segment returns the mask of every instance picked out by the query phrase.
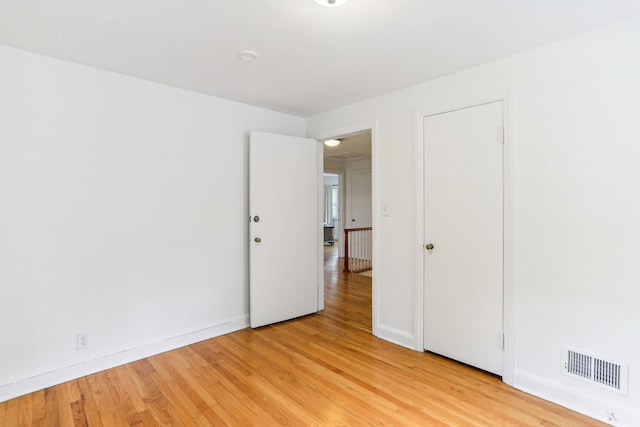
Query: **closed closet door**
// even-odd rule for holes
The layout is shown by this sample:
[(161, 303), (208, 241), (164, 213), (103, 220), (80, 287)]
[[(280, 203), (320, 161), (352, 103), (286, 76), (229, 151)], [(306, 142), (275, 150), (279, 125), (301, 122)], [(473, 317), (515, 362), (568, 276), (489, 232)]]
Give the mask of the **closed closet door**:
[(425, 349), (496, 374), (502, 375), (503, 331), (503, 118), (501, 101), (424, 117), (424, 135), (425, 241), (424, 344)]

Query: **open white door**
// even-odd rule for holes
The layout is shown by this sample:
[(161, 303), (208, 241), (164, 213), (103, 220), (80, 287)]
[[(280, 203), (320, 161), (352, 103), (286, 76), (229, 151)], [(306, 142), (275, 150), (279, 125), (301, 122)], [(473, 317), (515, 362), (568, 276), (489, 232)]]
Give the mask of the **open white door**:
[(425, 219), (425, 243), (424, 348), (428, 350), (499, 375), (502, 375), (503, 329), (503, 173), (502, 101), (486, 104), (430, 116), (424, 117)]
[(322, 183), (320, 147), (318, 142), (311, 139), (256, 132), (251, 132), (249, 148), (250, 278), (250, 323), (253, 328), (313, 313), (319, 310), (320, 263), (322, 235), (319, 200), (319, 191)]

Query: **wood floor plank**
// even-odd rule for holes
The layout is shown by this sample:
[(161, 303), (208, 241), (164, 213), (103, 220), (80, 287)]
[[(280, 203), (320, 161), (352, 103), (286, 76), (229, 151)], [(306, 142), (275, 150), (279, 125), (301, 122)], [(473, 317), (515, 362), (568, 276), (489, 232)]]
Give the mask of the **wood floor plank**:
[(89, 381), (92, 379), (90, 375), (86, 377), (83, 377), (76, 380), (81, 398), (76, 406), (76, 410), (79, 411), (79, 417), (81, 420), (83, 416), (88, 426), (95, 427), (99, 427), (103, 426), (103, 419), (98, 409), (92, 393)]
[[(414, 376), (404, 375), (402, 371), (395, 372), (387, 382), (381, 382), (377, 387), (370, 387), (371, 379), (377, 377), (382, 377), (390, 368), (387, 364), (383, 364), (361, 352), (355, 359), (352, 355), (342, 357), (342, 352), (336, 352), (329, 342), (321, 344), (315, 343), (309, 343), (301, 347), (296, 347), (295, 352), (306, 353), (309, 358), (313, 358), (314, 364), (324, 364), (331, 363), (332, 367), (340, 372), (354, 384), (358, 384), (386, 402), (394, 402), (399, 409), (412, 410), (421, 403), (424, 397), (415, 394), (415, 389), (423, 383), (422, 379)], [(455, 414), (461, 421), (472, 422), (476, 424), (491, 424), (496, 421), (482, 416), (475, 411), (475, 405), (467, 405), (463, 395), (458, 395), (456, 401)], [(428, 403), (434, 408), (447, 408), (449, 400), (441, 389), (438, 393), (433, 393)], [(283, 341), (290, 343), (296, 343), (292, 336)], [(423, 411), (426, 416), (429, 412), (428, 408), (423, 405)], [(452, 415), (447, 415), (449, 421)], [(443, 422), (447, 420), (439, 420)]]
[(153, 416), (149, 410), (147, 410), (140, 412), (136, 413), (129, 421), (129, 427), (157, 427), (160, 425), (156, 421)]
[(96, 382), (94, 391), (100, 398), (98, 404), (99, 411), (103, 416), (103, 423), (106, 426), (119, 426), (127, 424), (127, 416), (132, 414), (135, 410), (127, 394), (121, 390), (119, 379), (115, 370), (107, 370), (99, 373), (95, 375)]
[(516, 426), (597, 427), (606, 425), (564, 408), (526, 394), (506, 385), (497, 377), (433, 354), (416, 352), (376, 338), (371, 332), (371, 278), (343, 272), (334, 247), (325, 252), (325, 310), (320, 313), (257, 329), (247, 329), (208, 340), (0, 403), (0, 426), (64, 426), (89, 427), (112, 426), (144, 427), (155, 426), (371, 426), (394, 425), (421, 426)]
[[(233, 418), (229, 412), (225, 409), (224, 402), (218, 402), (210, 391), (218, 388), (214, 381), (208, 377), (203, 378), (201, 374), (203, 367), (198, 364), (190, 365), (191, 364), (183, 365), (176, 363), (174, 367), (178, 373), (176, 379), (181, 392), (185, 394), (202, 413), (207, 420), (214, 425), (228, 425), (228, 423), (233, 422)], [(185, 356), (191, 353), (187, 351), (182, 351), (180, 355), (174, 355), (184, 360)], [(200, 370), (194, 370), (195, 365)]]
[[(217, 382), (221, 387), (212, 392), (217, 397), (222, 399), (221, 402), (225, 401), (224, 397), (226, 388), (222, 384), (230, 384), (224, 379), (218, 379), (219, 373), (230, 373), (239, 379), (245, 384), (247, 384), (259, 394), (269, 399), (271, 405), (285, 409), (286, 414), (285, 419), (295, 418), (295, 413), (290, 411), (299, 404), (293, 401), (287, 402), (287, 406), (282, 404), (282, 394), (275, 384), (252, 370), (247, 370), (244, 366), (239, 369), (228, 353), (226, 356), (218, 360), (219, 363), (215, 369), (202, 368), (202, 375), (208, 375), (215, 376)], [(237, 417), (236, 413), (246, 411), (254, 412), (258, 408), (264, 407), (252, 405), (255, 401), (243, 399), (238, 399), (234, 392), (235, 409), (232, 401), (226, 402), (225, 407), (227, 411)], [(225, 343), (224, 347), (232, 352), (232, 347), (231, 343)], [(231, 390), (238, 389), (234, 383), (230, 388)], [(269, 414), (269, 418), (272, 418), (268, 411), (263, 411)], [(251, 423), (248, 419), (244, 423)], [(237, 418), (234, 423), (238, 423)], [(313, 418), (310, 415), (308, 419)]]
[[(166, 355), (159, 355), (148, 359), (158, 374), (153, 374), (155, 383), (157, 384), (160, 390), (167, 399), (179, 412), (174, 418), (186, 419), (190, 420), (188, 425), (199, 426), (210, 426), (212, 424), (190, 397), (194, 394), (185, 391), (180, 381), (182, 379), (179, 371), (175, 369), (171, 362), (164, 361)], [(175, 358), (171, 358), (170, 361), (175, 361)]]
[(5, 418), (4, 422), (9, 425), (20, 425), (20, 408), (23, 403), (29, 397), (25, 396), (24, 398), (13, 399), (6, 402), (6, 411)]
[(170, 405), (166, 398), (159, 389), (152, 376), (156, 371), (148, 360), (144, 359), (130, 365), (134, 380), (140, 385), (141, 395), (148, 409), (151, 413), (158, 424), (162, 426), (167, 426), (176, 425), (177, 421), (173, 417), (170, 411)]
[[(279, 405), (276, 398), (264, 388), (257, 386), (253, 373), (242, 364), (237, 364), (230, 358), (225, 359), (223, 348), (218, 341), (208, 340), (205, 347), (199, 346), (195, 350), (202, 353), (209, 363), (206, 370), (222, 375), (221, 383), (228, 384), (227, 389), (245, 397), (242, 402), (249, 407), (257, 414), (266, 413), (265, 420), (274, 420), (274, 425), (298, 425), (305, 420), (285, 406)], [(259, 415), (261, 419), (264, 415)], [(216, 357), (212, 357), (215, 353)]]
[(142, 413), (148, 410), (142, 396), (142, 392), (141, 388), (133, 379), (134, 374), (130, 370), (130, 365), (115, 367), (113, 370), (117, 375), (119, 387), (126, 393), (133, 408), (124, 408), (128, 416), (133, 417), (135, 413)]
[(72, 414), (73, 426), (78, 427), (86, 427), (89, 425), (86, 416), (83, 405), (82, 399), (75, 401), (70, 404)]
[[(243, 363), (249, 363), (255, 373), (253, 378), (254, 384), (260, 379), (260, 387), (264, 388), (265, 393), (276, 397), (289, 406), (309, 417), (321, 425), (333, 425), (337, 418), (349, 425), (367, 425), (366, 421), (347, 412), (339, 411), (335, 404), (313, 388), (304, 386), (304, 377), (296, 369), (296, 360), (292, 355), (279, 352), (258, 337), (255, 344), (260, 348), (260, 352), (255, 352), (251, 355), (245, 353)], [(247, 346), (237, 340), (240, 335), (232, 335), (224, 345), (236, 354), (245, 350)]]
[(32, 399), (32, 403), (31, 408), (33, 413), (31, 418), (32, 420), (32, 425), (43, 424), (43, 422), (47, 416), (45, 400), (45, 390), (43, 389), (27, 395)]
[(74, 421), (72, 409), (71, 404), (73, 400), (70, 394), (70, 389), (68, 385), (70, 383), (66, 383), (56, 387), (58, 393), (57, 398), (58, 411), (60, 419), (60, 424), (63, 426), (72, 426), (75, 424)]
[[(33, 392), (30, 394), (25, 396), (20, 405), (20, 416), (18, 426), (30, 426), (34, 424), (36, 420), (34, 420), (34, 402), (33, 404), (34, 396)], [(1, 421), (0, 425), (3, 425)]]
[(59, 408), (57, 398), (58, 400), (58, 387), (51, 387), (44, 390), (44, 397), (45, 409), (46, 417), (33, 422), (32, 421), (32, 425), (36, 426), (59, 427), (61, 426)]

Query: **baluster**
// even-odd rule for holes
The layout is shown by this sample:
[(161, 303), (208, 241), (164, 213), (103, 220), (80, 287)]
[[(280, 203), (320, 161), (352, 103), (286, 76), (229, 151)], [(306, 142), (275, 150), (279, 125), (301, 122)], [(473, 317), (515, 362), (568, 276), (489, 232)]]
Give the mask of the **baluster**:
[(357, 254), (358, 259), (356, 271), (360, 271), (362, 268), (362, 231), (358, 231), (358, 239)]
[(362, 228), (345, 229), (344, 240), (345, 240), (344, 247), (344, 272), (360, 272), (372, 269), (372, 250), (373, 240), (371, 227)]
[(369, 242), (368, 246), (369, 254), (369, 268), (372, 269), (372, 230), (369, 230), (368, 233)]
[(369, 231), (365, 232), (365, 246), (366, 250), (365, 261), (365, 268), (368, 269), (370, 268), (370, 246)]
[(344, 272), (348, 272), (349, 270), (349, 230), (345, 228), (344, 233), (345, 231), (344, 240)]
[(358, 258), (358, 266), (357, 271), (360, 271), (362, 268), (362, 231), (358, 231), (358, 254), (357, 252)]

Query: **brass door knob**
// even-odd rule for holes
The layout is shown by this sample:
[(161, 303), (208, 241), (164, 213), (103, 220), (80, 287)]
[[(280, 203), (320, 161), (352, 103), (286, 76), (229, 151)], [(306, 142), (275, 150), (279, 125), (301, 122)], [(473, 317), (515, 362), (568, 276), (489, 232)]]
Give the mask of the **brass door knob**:
[(256, 243), (260, 243), (261, 242), (261, 238), (259, 237), (257, 237), (254, 239)]
[(434, 245), (430, 243), (425, 246), (425, 247), (427, 250), (431, 250), (434, 249)]

